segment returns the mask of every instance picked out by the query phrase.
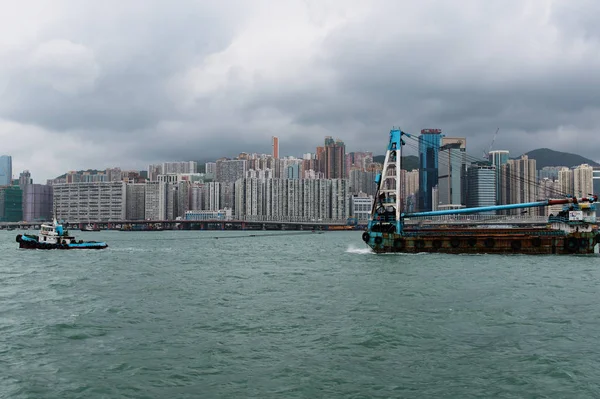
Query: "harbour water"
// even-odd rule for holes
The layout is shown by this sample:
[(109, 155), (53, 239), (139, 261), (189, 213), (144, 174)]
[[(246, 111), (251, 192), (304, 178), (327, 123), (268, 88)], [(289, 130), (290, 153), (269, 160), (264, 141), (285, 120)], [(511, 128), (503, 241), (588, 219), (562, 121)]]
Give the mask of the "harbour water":
[(531, 398), (600, 398), (600, 256), (374, 255), (367, 250), (358, 231), (234, 238), (263, 232), (77, 232), (80, 238), (107, 241), (107, 251), (59, 251), (17, 250), (16, 231), (0, 233), (0, 398)]

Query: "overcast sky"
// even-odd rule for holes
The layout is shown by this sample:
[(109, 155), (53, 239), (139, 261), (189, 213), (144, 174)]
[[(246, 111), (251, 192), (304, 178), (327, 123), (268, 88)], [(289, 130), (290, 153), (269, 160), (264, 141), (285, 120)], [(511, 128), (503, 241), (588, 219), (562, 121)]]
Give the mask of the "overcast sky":
[(383, 152), (392, 125), (416, 134), (423, 128), (440, 128), (449, 136), (466, 136), (468, 153), (479, 156), (489, 147), (497, 127), (501, 128), (492, 149), (508, 149), (515, 155), (540, 147), (572, 152), (600, 161), (600, 30), (598, 1), (504, 0), (407, 1), (393, 0), (221, 0), (217, 1), (109, 0), (24, 0), (5, 2), (0, 17), (0, 153), (13, 155), (13, 174), (29, 168), (36, 183), (73, 169), (118, 167), (144, 170), (150, 162), (231, 157), (240, 152), (270, 152), (270, 136), (280, 136), (280, 154), (299, 156), (321, 145), (326, 134), (344, 140), (349, 151)]

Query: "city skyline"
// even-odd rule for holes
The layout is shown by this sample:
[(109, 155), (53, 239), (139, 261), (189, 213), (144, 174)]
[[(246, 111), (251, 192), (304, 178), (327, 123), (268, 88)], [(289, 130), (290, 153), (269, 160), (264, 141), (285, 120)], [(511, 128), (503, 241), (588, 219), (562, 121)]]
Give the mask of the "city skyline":
[(279, 137), (281, 154), (303, 154), (322, 136), (341, 137), (348, 148), (379, 153), (393, 124), (412, 134), (427, 126), (437, 126), (452, 137), (466, 137), (473, 153), (487, 152), (497, 127), (501, 128), (492, 149), (506, 149), (515, 155), (542, 146), (582, 155), (596, 161), (600, 159), (600, 145), (595, 138), (600, 127), (597, 71), (600, 32), (591, 16), (600, 11), (600, 5), (591, 2), (515, 1), (497, 3), (467, 1), (445, 2), (302, 0), (279, 2), (226, 0), (217, 4), (184, 0), (174, 3), (135, 1), (126, 5), (115, 1), (82, 3), (71, 0), (36, 1), (34, 16), (29, 3), (8, 3), (1, 16), (0, 81), (5, 100), (0, 105), (0, 132), (4, 153), (13, 155), (15, 170), (29, 169), (38, 182), (71, 170), (119, 165), (125, 169), (140, 169), (145, 165), (172, 160), (199, 160), (198, 153), (213, 158), (245, 151), (270, 153), (270, 137)]

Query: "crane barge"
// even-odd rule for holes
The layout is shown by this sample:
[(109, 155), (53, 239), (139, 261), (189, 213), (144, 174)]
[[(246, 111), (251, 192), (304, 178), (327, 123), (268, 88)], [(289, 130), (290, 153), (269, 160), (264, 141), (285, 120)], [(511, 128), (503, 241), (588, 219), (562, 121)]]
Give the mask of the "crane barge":
[[(390, 131), (390, 136), (382, 171), (376, 178), (377, 191), (369, 222), (362, 236), (363, 241), (377, 253), (414, 253), (427, 252), (460, 254), (465, 253), (566, 254), (587, 254), (594, 253), (595, 245), (600, 243), (600, 235), (596, 221), (595, 203), (599, 200), (596, 194), (581, 198), (569, 197), (524, 203), (423, 212), (409, 213), (402, 213), (401, 180), (401, 172), (402, 148), (405, 143), (402, 136), (411, 137), (409, 134), (395, 128)], [(529, 226), (510, 226), (487, 228), (480, 226), (466, 226), (422, 227), (404, 224), (406, 218), (446, 216), (495, 212), (514, 209), (544, 207), (552, 205), (563, 205), (563, 209), (556, 215), (551, 215), (543, 227)]]

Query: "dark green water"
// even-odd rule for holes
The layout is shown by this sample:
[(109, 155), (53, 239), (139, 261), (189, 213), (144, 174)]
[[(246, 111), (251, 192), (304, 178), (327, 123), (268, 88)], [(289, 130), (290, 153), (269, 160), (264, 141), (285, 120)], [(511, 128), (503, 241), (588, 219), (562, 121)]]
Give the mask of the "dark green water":
[(46, 251), (18, 250), (14, 232), (0, 232), (0, 398), (256, 398), (600, 398), (600, 257), (374, 255), (365, 251), (358, 232), (339, 232), (260, 238), (226, 239), (249, 232), (78, 233), (82, 238), (107, 240), (111, 248), (104, 251)]

